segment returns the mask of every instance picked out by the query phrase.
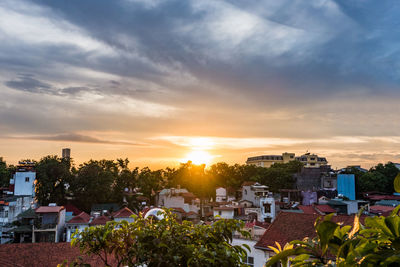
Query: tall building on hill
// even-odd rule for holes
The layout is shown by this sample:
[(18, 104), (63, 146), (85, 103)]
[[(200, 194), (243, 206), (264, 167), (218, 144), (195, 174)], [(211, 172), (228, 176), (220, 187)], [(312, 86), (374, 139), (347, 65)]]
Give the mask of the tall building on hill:
[(62, 151), (62, 158), (66, 158), (69, 159), (71, 154), (71, 149), (69, 148), (63, 148)]
[(259, 166), (262, 167), (270, 167), (276, 163), (287, 163), (295, 160), (303, 163), (305, 168), (318, 168), (322, 166), (326, 166), (328, 163), (325, 157), (320, 157), (315, 154), (306, 153), (298, 157), (296, 157), (294, 153), (288, 153), (286, 152), (281, 155), (264, 155), (253, 157), (249, 157), (246, 162), (246, 164)]

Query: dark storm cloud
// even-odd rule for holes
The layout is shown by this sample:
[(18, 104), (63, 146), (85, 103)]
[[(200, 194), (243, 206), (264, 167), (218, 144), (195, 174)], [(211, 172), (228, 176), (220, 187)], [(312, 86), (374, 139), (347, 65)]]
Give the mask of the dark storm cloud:
[[(264, 91), (277, 95), (292, 94), (297, 97), (314, 95), (321, 97), (341, 91), (345, 91), (354, 86), (364, 86), (374, 90), (387, 90), (389, 84), (398, 86), (399, 78), (396, 70), (400, 53), (395, 44), (399, 42), (399, 38), (385, 30), (397, 25), (395, 14), (399, 12), (399, 5), (391, 0), (383, 4), (370, 1), (364, 2), (362, 12), (356, 12), (357, 4), (344, 1), (284, 1), (277, 3), (269, 0), (263, 4), (258, 1), (220, 1), (220, 5), (199, 4), (199, 8), (191, 1), (85, 1), (73, 6), (69, 1), (51, 1), (42, 0), (34, 2), (51, 7), (58, 15), (83, 28), (95, 38), (125, 53), (138, 53), (153, 62), (167, 65), (177, 63), (197, 78), (222, 87), (230, 87), (233, 91), (252, 92), (248, 96), (258, 100)], [(265, 36), (249, 35), (231, 49), (228, 38), (225, 42), (214, 42), (211, 35), (218, 25), (211, 24), (209, 28), (206, 24), (217, 16), (218, 8), (227, 10), (236, 8), (247, 11), (249, 15), (259, 19), (259, 23), (267, 22), (266, 26), (257, 33)], [(287, 45), (284, 40), (276, 39), (273, 26), (289, 36), (296, 45), (276, 54), (273, 49)], [(126, 70), (116, 68), (119, 75), (135, 76), (127, 63), (122, 62)], [(148, 71), (148, 76), (142, 78), (162, 81), (161, 77), (166, 73)], [(229, 60), (221, 59), (221, 54), (225, 49), (229, 54)], [(253, 42), (259, 42), (261, 47), (251, 48)], [(223, 28), (214, 34), (225, 35)], [(293, 31), (299, 31), (299, 35), (293, 35)], [(399, 31), (397, 26), (393, 31)], [(388, 21), (388, 17), (394, 20)]]

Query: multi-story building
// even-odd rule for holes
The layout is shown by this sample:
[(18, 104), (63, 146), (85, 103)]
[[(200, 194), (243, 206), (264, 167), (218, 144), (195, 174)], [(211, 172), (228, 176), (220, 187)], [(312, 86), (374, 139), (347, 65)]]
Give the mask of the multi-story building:
[(32, 241), (33, 243), (38, 242), (54, 242), (56, 243), (62, 241), (65, 225), (65, 208), (62, 206), (48, 205), (50, 206), (42, 206), (35, 210), (35, 212), (38, 216), (38, 220), (34, 223)]
[(254, 165), (262, 167), (270, 167), (276, 163), (287, 163), (295, 160), (303, 163), (304, 167), (311, 168), (316, 168), (327, 165), (328, 163), (325, 157), (318, 157), (318, 155), (314, 154), (307, 153), (298, 157), (296, 157), (294, 153), (288, 153), (286, 152), (281, 155), (264, 155), (253, 157), (249, 157), (246, 162), (248, 164)]

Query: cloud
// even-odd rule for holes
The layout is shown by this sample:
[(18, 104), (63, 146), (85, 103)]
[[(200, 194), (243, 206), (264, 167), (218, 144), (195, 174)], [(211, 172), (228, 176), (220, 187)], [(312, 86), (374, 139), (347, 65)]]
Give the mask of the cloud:
[[(397, 144), (396, 137), (400, 131), (400, 126), (396, 123), (400, 108), (397, 102), (399, 97), (400, 41), (396, 26), (400, 5), (395, 1), (380, 3), (368, 0), (362, 2), (321, 0), (310, 1), (272, 0), (265, 1), (247, 0), (226, 1), (166, 0), (143, 1), (139, 0), (85, 1), (72, 5), (65, 1), (37, 0), (7, 0), (0, 3), (0, 88), (0, 127), (4, 134), (53, 137), (63, 133), (114, 133), (107, 140), (157, 140), (148, 138), (166, 137), (209, 136), (219, 146), (229, 150), (264, 151), (289, 148), (304, 150), (306, 146), (327, 151), (343, 144), (354, 150), (367, 145), (370, 154), (379, 152), (379, 145)], [(366, 139), (362, 136), (374, 138), (396, 138), (383, 141)], [(176, 147), (183, 140), (170, 140)], [(358, 142), (348, 142), (352, 137)]]
[(7, 138), (22, 139), (34, 140), (53, 141), (66, 141), (71, 142), (92, 143), (105, 144), (116, 145), (139, 146), (146, 146), (146, 144), (144, 143), (139, 143), (123, 141), (115, 141), (105, 140), (90, 136), (73, 133), (66, 133), (62, 134), (53, 135), (33, 136), (27, 136), (9, 137)]

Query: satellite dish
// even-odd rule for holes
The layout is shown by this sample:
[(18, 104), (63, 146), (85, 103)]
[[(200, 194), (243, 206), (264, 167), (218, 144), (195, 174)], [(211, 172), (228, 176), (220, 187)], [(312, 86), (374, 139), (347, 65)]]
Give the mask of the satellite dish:
[(145, 219), (149, 218), (156, 219), (158, 221), (164, 219), (165, 215), (165, 211), (162, 209), (158, 208), (154, 208), (150, 210), (149, 210), (144, 217)]

